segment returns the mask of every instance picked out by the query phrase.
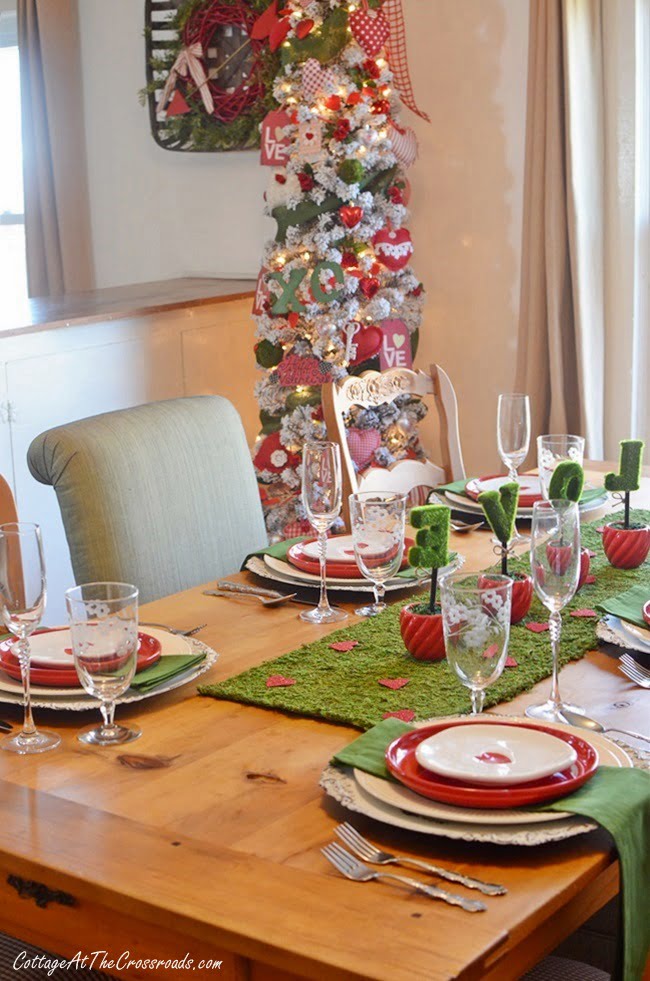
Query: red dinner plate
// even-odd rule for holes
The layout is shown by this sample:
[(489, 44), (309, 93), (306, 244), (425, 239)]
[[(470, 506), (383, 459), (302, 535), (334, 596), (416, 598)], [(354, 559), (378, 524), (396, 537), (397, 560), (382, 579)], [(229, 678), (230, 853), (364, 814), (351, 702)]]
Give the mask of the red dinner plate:
[(650, 626), (650, 599), (645, 604), (643, 608), (642, 613), (644, 619), (646, 623)]
[[(536, 781), (507, 787), (497, 787), (474, 784), (437, 775), (421, 767), (416, 758), (415, 751), (418, 744), (438, 732), (455, 725), (485, 724), (484, 718), (473, 723), (443, 722), (405, 733), (389, 745), (385, 757), (388, 769), (398, 781), (422, 796), (441, 802), (472, 808), (506, 809), (537, 804), (563, 797), (577, 789), (593, 775), (598, 766), (598, 753), (589, 743), (570, 732), (563, 732), (533, 723), (506, 723), (547, 733), (570, 744), (577, 752), (577, 761), (568, 769)], [(499, 724), (504, 724), (504, 719), (498, 718)]]
[[(527, 508), (532, 507), (534, 503), (543, 499), (539, 483), (539, 477), (532, 475), (527, 479), (527, 475), (519, 475), (519, 481), (521, 486), (518, 504), (519, 508)], [(468, 482), (465, 489), (467, 495), (476, 501), (480, 493), (489, 489), (496, 489), (501, 485), (509, 482), (509, 475), (497, 474), (473, 479)], [(531, 485), (527, 490), (527, 483)]]
[[(32, 662), (30, 666), (30, 678), (32, 683), (39, 686), (65, 688), (80, 688), (80, 682), (74, 664), (72, 654), (70, 653), (71, 662), (70, 667), (47, 667), (36, 662)], [(161, 658), (161, 645), (159, 640), (145, 633), (138, 633), (139, 641), (136, 673), (154, 664)], [(18, 659), (11, 649), (12, 641), (6, 640), (0, 644), (0, 666), (11, 679), (21, 681), (21, 674)], [(38, 635), (53, 631), (37, 631)]]
[[(310, 544), (307, 541), (303, 543), (297, 543), (289, 549), (287, 556), (288, 560), (291, 564), (305, 572), (318, 576), (320, 575), (320, 563), (304, 553), (303, 545)], [(361, 579), (365, 578), (356, 563), (353, 557), (350, 562), (336, 561), (327, 561), (327, 577), (334, 579)], [(414, 545), (413, 539), (405, 539), (404, 546), (404, 554), (400, 569), (405, 568), (408, 564), (408, 549)]]

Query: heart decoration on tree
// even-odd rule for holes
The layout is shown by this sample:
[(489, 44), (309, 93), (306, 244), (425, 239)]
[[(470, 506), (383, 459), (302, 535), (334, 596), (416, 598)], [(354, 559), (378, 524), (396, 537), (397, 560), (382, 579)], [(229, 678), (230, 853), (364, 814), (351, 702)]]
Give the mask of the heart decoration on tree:
[(310, 19), (305, 19), (300, 22), (295, 28), (295, 32), (298, 38), (302, 40), (310, 33), (314, 26), (314, 21)]
[(322, 66), (316, 58), (310, 58), (303, 64), (302, 79), (304, 93), (309, 101), (314, 102), (319, 94), (329, 88), (335, 87), (335, 76), (331, 69)]
[(368, 299), (372, 299), (378, 291), (380, 286), (379, 280), (374, 277), (364, 277), (359, 284), (362, 294)]
[(278, 381), (281, 386), (288, 387), (321, 385), (327, 380), (331, 371), (331, 365), (327, 362), (322, 362), (313, 356), (302, 357), (290, 352), (279, 364), (277, 370)]
[(359, 224), (363, 217), (363, 210), (360, 206), (347, 205), (339, 207), (339, 215), (344, 225), (349, 229), (356, 227)]
[(402, 128), (391, 121), (390, 125), (389, 136), (393, 152), (398, 160), (403, 166), (408, 167), (412, 166), (418, 155), (418, 145), (417, 138), (413, 129), (409, 127)]
[(404, 228), (399, 229), (385, 228), (377, 232), (373, 238), (373, 243), (377, 257), (385, 267), (392, 271), (402, 270), (409, 262), (414, 250), (413, 245), (409, 231)]
[(366, 430), (353, 427), (347, 430), (348, 445), (352, 458), (359, 470), (365, 469), (371, 461), (375, 452), (381, 444), (381, 434), (378, 430), (372, 429)]
[(369, 325), (361, 329), (354, 337), (354, 346), (356, 350), (351, 360), (351, 365), (355, 366), (362, 363), (375, 356), (380, 350), (384, 336), (381, 328), (376, 325)]
[(390, 28), (388, 20), (381, 11), (369, 9), (366, 1), (361, 8), (351, 14), (349, 18), (349, 25), (353, 35), (368, 56), (373, 57), (381, 51), (390, 34)]

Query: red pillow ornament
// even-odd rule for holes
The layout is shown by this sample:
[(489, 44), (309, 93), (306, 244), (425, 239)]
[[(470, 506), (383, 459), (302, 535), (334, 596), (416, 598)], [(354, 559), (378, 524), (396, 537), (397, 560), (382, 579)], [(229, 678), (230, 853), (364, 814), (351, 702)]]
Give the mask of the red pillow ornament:
[(274, 474), (279, 474), (287, 468), (296, 468), (300, 463), (300, 455), (289, 451), (281, 444), (280, 433), (276, 432), (265, 437), (254, 457), (254, 465), (259, 470), (268, 471)]

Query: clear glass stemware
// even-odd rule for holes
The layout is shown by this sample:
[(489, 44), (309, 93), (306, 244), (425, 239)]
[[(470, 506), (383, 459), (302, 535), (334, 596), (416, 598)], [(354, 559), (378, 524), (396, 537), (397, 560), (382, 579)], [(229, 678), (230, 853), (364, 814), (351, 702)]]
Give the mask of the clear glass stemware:
[[(497, 444), (500, 457), (507, 469), (510, 482), (518, 482), (518, 468), (526, 458), (530, 447), (531, 429), (530, 400), (528, 395), (517, 393), (499, 395), (497, 415)], [(529, 544), (530, 538), (519, 533), (515, 524), (512, 541), (516, 545)]]
[(342, 503), (342, 487), (341, 464), (339, 447), (336, 443), (325, 441), (311, 441), (306, 443), (303, 449), (302, 498), (307, 516), (318, 537), (320, 568), (320, 594), (318, 606), (312, 610), (301, 612), (300, 619), (313, 623), (330, 623), (347, 619), (347, 612), (330, 606), (327, 594), (326, 563), (327, 541), (327, 533), (340, 515)]
[(103, 746), (117, 745), (137, 739), (141, 734), (140, 729), (116, 724), (114, 720), (115, 702), (129, 687), (136, 670), (138, 646), (138, 589), (130, 584), (105, 582), (79, 585), (68, 590), (66, 596), (75, 666), (82, 686), (88, 694), (98, 699), (103, 720), (101, 725), (88, 727), (80, 732), (77, 737), (81, 742)]
[(530, 554), (531, 572), (537, 596), (550, 612), (549, 625), (553, 661), (551, 691), (550, 698), (543, 704), (527, 707), (526, 715), (535, 719), (562, 723), (566, 721), (562, 713), (565, 708), (574, 713), (584, 714), (584, 709), (561, 701), (559, 686), (559, 656), (562, 624), (561, 611), (572, 599), (577, 589), (580, 566), (580, 526), (578, 504), (567, 501), (544, 501), (534, 503)]
[(395, 493), (369, 492), (357, 492), (349, 497), (351, 528), (356, 562), (364, 577), (373, 583), (375, 602), (356, 609), (355, 613), (362, 616), (375, 616), (385, 609), (385, 583), (399, 571), (403, 559), (406, 510), (406, 497)]
[(507, 656), (510, 628), (510, 617), (512, 597), (512, 581), (508, 576), (490, 575), (489, 586), (480, 584), (480, 575), (458, 572), (446, 575), (441, 582), (441, 603), (447, 660), (464, 686), (470, 689), (473, 715), (482, 712), (487, 687), (498, 679), (502, 673)]
[(0, 525), (0, 607), (4, 624), (17, 639), (12, 649), (19, 662), (23, 687), (24, 721), (21, 733), (5, 737), (0, 744), (2, 749), (21, 754), (40, 753), (54, 748), (60, 744), (60, 735), (49, 730), (35, 728), (32, 714), (30, 678), (30, 649), (29, 638), (41, 621), (46, 603), (46, 575), (41, 535), (39, 525), (19, 522)]
[(549, 501), (549, 487), (553, 472), (558, 463), (565, 461), (573, 461), (582, 466), (584, 461), (584, 455), (585, 441), (584, 437), (570, 434), (545, 434), (537, 437), (538, 470), (543, 497)]

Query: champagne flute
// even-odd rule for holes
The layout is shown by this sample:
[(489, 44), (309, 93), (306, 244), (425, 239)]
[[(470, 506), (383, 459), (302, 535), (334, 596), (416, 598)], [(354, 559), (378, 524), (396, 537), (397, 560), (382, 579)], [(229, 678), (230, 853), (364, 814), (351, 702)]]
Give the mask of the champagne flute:
[[(517, 393), (511, 394), (500, 394), (498, 400), (497, 425), (497, 444), (500, 457), (506, 467), (510, 482), (519, 482), (518, 469), (525, 459), (529, 451), (531, 432), (530, 399), (528, 395)], [(512, 541), (516, 544), (529, 544), (530, 538), (519, 533), (515, 524)]]
[(403, 558), (406, 510), (406, 496), (401, 494), (377, 492), (360, 492), (350, 495), (350, 516), (355, 556), (358, 567), (364, 576), (373, 583), (375, 603), (355, 609), (355, 614), (369, 617), (377, 615), (385, 609), (385, 582), (396, 574), (400, 567)]
[(538, 469), (542, 493), (545, 500), (549, 500), (549, 490), (551, 478), (555, 468), (560, 462), (569, 461), (576, 462), (582, 466), (584, 459), (585, 438), (580, 436), (569, 434), (549, 434), (537, 436)]
[(312, 610), (301, 612), (300, 619), (313, 623), (331, 623), (347, 619), (347, 612), (330, 606), (327, 595), (326, 564), (327, 532), (339, 516), (342, 504), (342, 485), (341, 466), (339, 446), (335, 443), (326, 441), (310, 441), (305, 444), (303, 452), (302, 499), (308, 518), (318, 537), (320, 566), (320, 596), (318, 606)]
[(92, 725), (82, 730), (77, 737), (83, 743), (102, 746), (118, 745), (138, 738), (141, 734), (140, 729), (116, 724), (114, 718), (116, 699), (128, 689), (136, 670), (138, 645), (138, 589), (130, 584), (106, 582), (79, 585), (66, 591), (66, 597), (75, 666), (82, 686), (89, 695), (99, 699), (103, 722), (100, 726)]
[(446, 575), (441, 582), (441, 603), (447, 660), (464, 686), (470, 689), (473, 715), (482, 712), (486, 688), (501, 676), (506, 660), (509, 640), (512, 593), (512, 578), (498, 575), (490, 576), (489, 585), (481, 584), (481, 575), (458, 572)]
[(23, 689), (24, 719), (22, 731), (16, 735), (5, 737), (0, 744), (2, 749), (21, 754), (41, 753), (54, 748), (60, 744), (60, 735), (49, 730), (35, 728), (32, 716), (30, 682), (30, 652), (29, 637), (42, 620), (46, 599), (46, 576), (40, 528), (37, 524), (19, 522), (0, 525), (0, 606), (4, 624), (18, 639), (14, 647), (20, 666)]
[(536, 593), (543, 604), (550, 611), (549, 624), (553, 662), (551, 692), (549, 700), (542, 704), (528, 707), (525, 715), (538, 720), (565, 723), (563, 710), (584, 715), (584, 709), (563, 702), (560, 697), (558, 676), (560, 643), (562, 624), (561, 611), (572, 599), (577, 589), (580, 566), (580, 526), (578, 504), (564, 500), (535, 502), (533, 510), (530, 559), (532, 576)]

